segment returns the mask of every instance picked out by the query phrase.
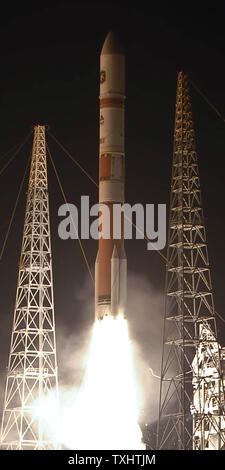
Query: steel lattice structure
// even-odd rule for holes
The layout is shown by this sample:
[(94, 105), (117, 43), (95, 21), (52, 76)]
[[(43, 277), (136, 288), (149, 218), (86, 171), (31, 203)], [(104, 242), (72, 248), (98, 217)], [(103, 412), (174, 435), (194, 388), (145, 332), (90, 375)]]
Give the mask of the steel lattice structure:
[(20, 261), (13, 323), (7, 376), (1, 435), (1, 448), (21, 450), (30, 449), (54, 449), (56, 444), (48, 428), (43, 415), (47, 409), (42, 409), (45, 397), (51, 392), (51, 406), (54, 406), (55, 419), (57, 419), (57, 393), (58, 395), (55, 330), (52, 268), (47, 174), (45, 131), (45, 126), (36, 125), (34, 129), (34, 137), (26, 207), (22, 245)]
[[(209, 263), (201, 195), (199, 174), (188, 77), (184, 72), (178, 72), (174, 141), (170, 204), (168, 243), (167, 256), (164, 329), (160, 392), (158, 431), (158, 449), (209, 449), (210, 433), (219, 436), (220, 448), (224, 445), (224, 434), (222, 430), (221, 421), (224, 411), (224, 391), (221, 364), (221, 348), (217, 341), (217, 337)], [(214, 409), (211, 403), (214, 398)]]

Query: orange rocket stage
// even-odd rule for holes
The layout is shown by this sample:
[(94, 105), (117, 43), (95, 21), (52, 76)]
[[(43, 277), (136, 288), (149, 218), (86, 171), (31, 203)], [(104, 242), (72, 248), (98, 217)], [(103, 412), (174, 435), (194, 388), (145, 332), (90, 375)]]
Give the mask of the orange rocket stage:
[(124, 226), (123, 218), (121, 215), (121, 236), (118, 240), (113, 238), (113, 204), (123, 204), (125, 199), (125, 159), (124, 136), (125, 90), (125, 57), (117, 37), (114, 33), (110, 32), (106, 38), (101, 52), (100, 63), (100, 134), (99, 157), (99, 204), (107, 205), (110, 211), (110, 238), (106, 239), (99, 237), (99, 241), (98, 252), (95, 265), (95, 314), (98, 319), (102, 319), (106, 315), (111, 315), (115, 316), (119, 313), (125, 313), (126, 301), (127, 271), (127, 263), (123, 240)]

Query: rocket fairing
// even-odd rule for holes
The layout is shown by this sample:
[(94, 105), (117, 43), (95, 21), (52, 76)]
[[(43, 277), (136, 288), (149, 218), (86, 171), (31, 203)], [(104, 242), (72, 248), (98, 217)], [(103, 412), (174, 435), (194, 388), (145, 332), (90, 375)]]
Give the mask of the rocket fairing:
[[(125, 57), (117, 37), (115, 33), (109, 32), (106, 38), (101, 52), (100, 61), (100, 130), (99, 157), (99, 204), (107, 205), (110, 212), (110, 238), (103, 238), (99, 237), (98, 252), (95, 265), (95, 314), (96, 318), (101, 319), (107, 315), (117, 316), (120, 313), (125, 314), (126, 302), (127, 276), (127, 261), (124, 246), (124, 225), (123, 212), (121, 216), (121, 238), (113, 238), (113, 204), (124, 204), (125, 194), (124, 188), (125, 184), (125, 157), (124, 134), (125, 88)], [(100, 215), (104, 218), (104, 212)]]

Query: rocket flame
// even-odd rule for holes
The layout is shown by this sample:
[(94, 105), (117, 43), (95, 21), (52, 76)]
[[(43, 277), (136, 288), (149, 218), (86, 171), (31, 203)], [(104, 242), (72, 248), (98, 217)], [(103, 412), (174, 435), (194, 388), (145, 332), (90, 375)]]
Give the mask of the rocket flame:
[[(61, 398), (62, 408), (60, 428), (57, 429), (56, 423), (52, 423), (51, 415), (49, 426), (57, 434), (56, 439), (64, 447), (71, 449), (85, 450), (140, 449), (146, 448), (142, 442), (142, 435), (138, 423), (139, 408), (138, 403), (139, 399), (134, 370), (132, 345), (129, 338), (127, 321), (120, 315), (116, 318), (109, 316), (105, 317), (101, 320), (96, 320), (93, 329), (88, 353), (86, 373), (81, 387), (78, 391), (74, 389), (70, 390), (68, 404), (68, 394), (63, 393)], [(48, 412), (51, 408), (43, 403), (45, 419), (48, 419)]]
[(83, 384), (80, 389), (72, 410), (63, 418), (61, 440), (66, 447), (79, 450), (86, 449), (96, 450), (111, 449), (144, 449), (141, 439), (141, 431), (138, 425), (138, 400), (132, 361), (132, 351), (128, 333), (127, 321), (121, 316), (115, 318), (108, 316), (101, 320), (96, 320), (93, 330), (88, 357), (87, 368)]

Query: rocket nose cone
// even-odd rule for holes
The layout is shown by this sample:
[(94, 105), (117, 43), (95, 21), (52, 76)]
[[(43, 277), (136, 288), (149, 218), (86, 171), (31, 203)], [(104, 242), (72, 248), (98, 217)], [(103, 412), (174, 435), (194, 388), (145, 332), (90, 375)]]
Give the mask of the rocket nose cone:
[(102, 54), (115, 54), (124, 55), (124, 52), (119, 40), (118, 35), (114, 32), (109, 32), (106, 37), (101, 53)]
[(118, 252), (115, 244), (114, 246), (112, 256), (112, 258), (110, 259), (118, 258)]

